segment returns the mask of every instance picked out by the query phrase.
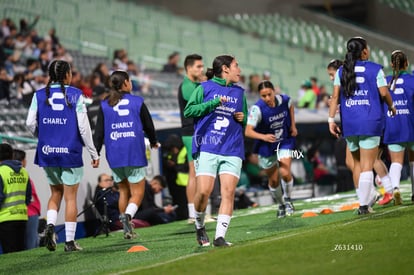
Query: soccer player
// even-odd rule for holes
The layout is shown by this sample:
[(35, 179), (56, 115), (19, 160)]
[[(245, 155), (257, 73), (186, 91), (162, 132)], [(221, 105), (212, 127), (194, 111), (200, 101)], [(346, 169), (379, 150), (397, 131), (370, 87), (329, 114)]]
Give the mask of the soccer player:
[(409, 154), (411, 183), (414, 188), (413, 175), (414, 151), (414, 76), (407, 72), (408, 66), (408, 59), (405, 53), (399, 50), (395, 50), (391, 56), (391, 65), (394, 73), (386, 78), (389, 84), (391, 96), (394, 104), (397, 110), (397, 115), (394, 117), (389, 116), (385, 109), (385, 122), (384, 143), (388, 144), (388, 148), (391, 160), (390, 173), (391, 185), (384, 187), (386, 192), (383, 198), (393, 198), (395, 206), (402, 204), (402, 197), (399, 189), (402, 167), (404, 160), (404, 155), (406, 148)]
[(56, 236), (54, 229), (57, 219), (57, 215), (63, 197), (65, 201), (65, 227), (66, 239), (64, 252), (77, 251), (82, 249), (74, 240), (76, 231), (77, 205), (76, 199), (78, 187), (83, 175), (82, 149), (84, 144), (92, 157), (92, 166), (95, 168), (99, 166), (99, 156), (94, 146), (82, 90), (69, 86), (72, 78), (72, 71), (68, 62), (61, 60), (54, 60), (49, 67), (49, 81), (46, 87), (37, 91), (34, 96), (27, 117), (26, 124), (32, 133), (38, 136), (38, 143), (34, 163), (44, 168), (50, 185), (51, 193), (47, 208), (47, 225), (45, 231), (46, 248), (51, 251), (56, 251)]
[(193, 118), (188, 118), (184, 117), (184, 109), (193, 92), (202, 80), (204, 66), (202, 56), (195, 54), (190, 55), (186, 56), (184, 63), (186, 74), (183, 81), (179, 87), (178, 98), (182, 128), (181, 132), (183, 143), (187, 151), (187, 156), (189, 169), (188, 176), (188, 180), (186, 188), (186, 193), (188, 205), (188, 223), (194, 223), (195, 221), (194, 199), (196, 187), (194, 162), (192, 156), (192, 139), (194, 132)]
[[(358, 182), (357, 193), (360, 205), (358, 214), (370, 214), (368, 206), (370, 200), (371, 190), (371, 186), (373, 182), (373, 165), (378, 153), (378, 148), (384, 125), (384, 117), (381, 98), (386, 102), (392, 115), (395, 115), (396, 111), (390, 95), (382, 68), (379, 64), (368, 61), (369, 55), (369, 50), (366, 40), (360, 37), (355, 37), (348, 40), (347, 45), (347, 52), (345, 56), (344, 65), (339, 68), (335, 76), (333, 93), (329, 111), (329, 116), (328, 120), (330, 133), (338, 138), (341, 133), (346, 138), (347, 144), (354, 160), (353, 174), (354, 182)], [(337, 126), (334, 120), (338, 105), (340, 101), (340, 111), (342, 126), (342, 130)]]
[[(373, 165), (374, 170), (377, 174), (380, 179), (380, 181), (383, 186), (387, 186), (391, 185), (391, 180), (389, 176), (387, 167), (381, 159), (384, 144), (381, 141), (380, 143), (377, 157)], [(331, 81), (334, 81), (335, 76), (338, 69), (343, 65), (343, 61), (336, 59), (331, 60), (327, 66), (327, 71)], [(370, 187), (370, 199), (368, 205), (370, 208), (379, 200), (380, 194), (376, 190), (373, 184)], [(353, 170), (354, 162), (353, 157), (350, 151), (348, 146), (346, 146), (346, 150), (345, 163), (348, 168), (352, 171)], [(392, 195), (391, 198), (384, 197), (378, 204), (386, 204), (392, 199)], [(358, 178), (353, 177), (354, 186), (357, 191), (358, 188)]]
[[(268, 177), (268, 185), (272, 198), (278, 205), (277, 217), (282, 218), (288, 215), (292, 215), (294, 211), (290, 198), (293, 187), (293, 177), (291, 173), (291, 153), (295, 148), (295, 138), (297, 135), (297, 130), (294, 117), (294, 107), (291, 103), (290, 97), (286, 95), (276, 95), (273, 84), (269, 81), (265, 80), (260, 83), (258, 87), (260, 98), (251, 108), (248, 118), (245, 135), (256, 140), (254, 150), (259, 156), (259, 164), (265, 171)], [(282, 185), (278, 184), (281, 180)]]
[(247, 105), (243, 88), (234, 84), (240, 81), (240, 69), (236, 59), (229, 55), (221, 55), (214, 59), (212, 68), (208, 69), (206, 75), (209, 80), (200, 84), (192, 94), (184, 111), (184, 117), (194, 117), (195, 131), (192, 144), (192, 152), (195, 163), (196, 181), (197, 187), (194, 201), (197, 233), (197, 241), (202, 246), (209, 246), (210, 242), (206, 233), (204, 221), (205, 217), (205, 212), (210, 194), (213, 189), (217, 172), (220, 179), (221, 201), (218, 213), (215, 238), (213, 242), (214, 246), (228, 246), (232, 244), (224, 239), (230, 223), (234, 202), (235, 189), (241, 173), (242, 162), (244, 158), (243, 127), (246, 121), (247, 111)]
[(145, 169), (147, 165), (146, 150), (144, 135), (144, 131), (149, 139), (151, 148), (158, 148), (160, 145), (157, 140), (152, 119), (142, 97), (131, 94), (132, 88), (132, 84), (127, 72), (123, 71), (114, 71), (110, 77), (110, 82), (111, 90), (109, 96), (101, 102), (94, 137), (95, 145), (99, 153), (104, 143), (106, 150), (106, 158), (112, 171), (114, 180), (117, 184), (119, 188), (119, 202), (120, 220), (123, 225), (124, 239), (131, 239), (136, 238), (136, 234), (133, 230), (131, 221), (143, 199), (145, 188)]

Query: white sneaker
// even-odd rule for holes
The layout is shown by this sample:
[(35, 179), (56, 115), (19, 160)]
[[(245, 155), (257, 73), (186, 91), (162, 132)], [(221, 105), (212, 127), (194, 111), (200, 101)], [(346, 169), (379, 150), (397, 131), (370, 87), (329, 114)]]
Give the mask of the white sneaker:
[(373, 207), (375, 204), (380, 198), (381, 197), (380, 193), (379, 193), (375, 191), (374, 195), (370, 201), (369, 201), (368, 205), (369, 207)]

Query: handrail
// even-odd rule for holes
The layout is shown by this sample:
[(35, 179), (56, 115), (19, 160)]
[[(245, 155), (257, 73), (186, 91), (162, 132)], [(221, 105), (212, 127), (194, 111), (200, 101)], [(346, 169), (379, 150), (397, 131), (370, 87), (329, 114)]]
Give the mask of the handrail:
[(24, 137), (12, 136), (0, 133), (0, 143), (4, 142), (3, 141), (3, 139), (11, 140), (15, 140), (20, 142), (29, 143), (37, 144), (38, 143), (38, 139)]

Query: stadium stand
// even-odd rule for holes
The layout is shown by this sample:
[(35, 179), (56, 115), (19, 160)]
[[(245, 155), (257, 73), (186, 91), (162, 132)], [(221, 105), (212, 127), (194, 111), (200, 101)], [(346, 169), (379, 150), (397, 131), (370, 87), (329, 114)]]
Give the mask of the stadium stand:
[[(187, 17), (174, 15), (170, 12), (154, 6), (149, 6), (130, 1), (117, 1), (45, 0), (41, 1), (25, 0), (6, 1), (0, 0), (3, 18), (10, 18), (16, 22), (25, 17), (31, 23), (40, 12), (41, 18), (35, 27), (40, 36), (45, 36), (51, 27), (55, 28), (61, 42), (72, 56), (74, 65), (83, 76), (89, 75), (97, 63), (104, 63), (111, 68), (114, 49), (124, 48), (128, 53), (129, 58), (133, 60), (146, 75), (133, 77), (137, 83), (151, 82), (149, 92), (143, 94), (150, 110), (159, 111), (177, 110), (176, 91), (183, 77), (172, 74), (160, 73), (162, 66), (171, 52), (178, 51), (183, 56), (195, 52), (204, 56), (206, 66), (210, 66), (212, 59), (219, 54), (226, 53), (234, 54), (238, 60), (245, 76), (255, 73), (261, 74), (266, 71), (270, 73), (272, 81), (279, 85), (282, 91), (295, 99), (301, 83), (311, 76), (317, 76), (320, 85), (330, 86), (326, 73), (326, 64), (329, 59), (343, 57), (345, 40), (345, 36), (323, 24), (277, 13), (265, 14), (246, 14), (218, 15), (218, 23), (191, 19)], [(388, 59), (384, 50), (371, 47), (371, 59), (388, 67)], [(19, 128), (15, 125), (8, 125), (7, 130), (14, 129), (18, 132)], [(249, 105), (258, 98), (254, 95), (248, 99)], [(398, 0), (385, 2), (404, 2)]]
[(412, 1), (408, 0), (380, 0), (380, 2), (387, 5), (392, 8), (398, 9), (403, 12), (409, 13), (410, 14), (414, 14), (414, 4)]

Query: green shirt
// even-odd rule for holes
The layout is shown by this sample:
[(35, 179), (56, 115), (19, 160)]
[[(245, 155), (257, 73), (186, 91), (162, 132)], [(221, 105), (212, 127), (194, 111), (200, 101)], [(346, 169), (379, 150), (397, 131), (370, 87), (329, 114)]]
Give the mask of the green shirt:
[[(184, 117), (200, 117), (211, 113), (214, 109), (220, 105), (220, 98), (216, 98), (210, 101), (204, 102), (204, 90), (202, 85), (199, 85), (194, 91), (188, 101), (187, 105), (184, 110)], [(247, 115), (248, 111), (246, 98), (244, 94), (243, 99), (243, 114), (244, 112), (243, 126), (245, 126), (247, 121)], [(226, 86), (226, 80), (218, 77), (213, 77), (211, 80), (222, 86)], [(227, 86), (233, 85), (232, 83)]]
[(197, 86), (199, 86), (199, 84), (200, 83), (191, 81), (187, 76), (184, 76), (183, 82), (181, 84), (179, 88), (178, 95), (178, 100), (180, 111), (181, 125), (182, 123), (181, 134), (183, 136), (192, 136), (194, 132), (193, 123), (193, 119), (184, 117), (183, 111), (186, 106), (189, 99), (193, 93)]
[(317, 96), (312, 89), (307, 89), (304, 95), (299, 99), (298, 106), (300, 108), (305, 108), (314, 109), (316, 108)]

